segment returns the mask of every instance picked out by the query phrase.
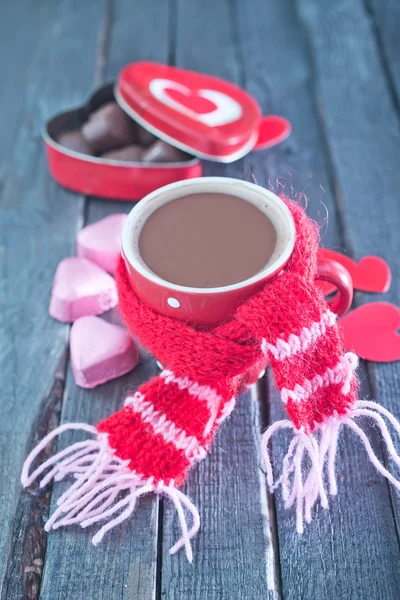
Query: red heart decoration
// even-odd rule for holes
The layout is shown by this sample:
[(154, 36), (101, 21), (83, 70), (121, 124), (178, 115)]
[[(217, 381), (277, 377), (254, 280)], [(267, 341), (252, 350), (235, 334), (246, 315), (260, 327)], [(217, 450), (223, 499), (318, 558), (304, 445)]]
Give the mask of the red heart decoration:
[(398, 331), (400, 328), (400, 308), (390, 303), (380, 302), (365, 304), (348, 313), (340, 322), (340, 326), (344, 335), (344, 345), (347, 350), (354, 350), (360, 357), (377, 362), (391, 362), (400, 360), (400, 335)]
[[(391, 273), (389, 265), (382, 258), (375, 256), (368, 256), (361, 259), (358, 263), (352, 259), (344, 255), (334, 251), (326, 249), (320, 249), (320, 256), (337, 261), (341, 264), (348, 270), (353, 281), (353, 287), (360, 291), (376, 293), (384, 293), (388, 291), (391, 281)], [(332, 284), (324, 282), (317, 282), (327, 296), (336, 289)]]
[(191, 93), (185, 94), (178, 90), (171, 88), (166, 88), (165, 92), (169, 97), (183, 106), (193, 111), (198, 114), (206, 114), (212, 112), (217, 109), (217, 105), (213, 102), (208, 99), (199, 95), (194, 91), (189, 92)]
[(285, 140), (291, 134), (291, 125), (289, 121), (282, 117), (277, 115), (270, 115), (262, 117), (259, 127), (258, 138), (254, 148), (256, 150), (266, 149), (275, 145)]

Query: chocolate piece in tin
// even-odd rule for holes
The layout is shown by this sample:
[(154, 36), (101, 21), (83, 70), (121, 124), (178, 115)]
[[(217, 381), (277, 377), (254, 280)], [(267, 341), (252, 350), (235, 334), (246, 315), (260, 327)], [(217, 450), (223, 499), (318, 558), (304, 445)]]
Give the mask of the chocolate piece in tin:
[(100, 158), (109, 159), (120, 161), (127, 161), (136, 162), (142, 160), (143, 150), (140, 146), (134, 145), (131, 145), (104, 153)]
[(77, 152), (88, 155), (93, 155), (94, 153), (92, 149), (87, 142), (83, 136), (81, 131), (77, 129), (78, 130), (67, 131), (63, 132), (57, 137), (56, 141), (64, 147)]
[(119, 106), (116, 102), (109, 102), (90, 115), (88, 121), (82, 126), (82, 132), (84, 137), (96, 153), (100, 154), (132, 144), (136, 141), (135, 124), (130, 118)]
[[(79, 129), (96, 110), (114, 101), (113, 91), (115, 86), (111, 83), (101, 86), (89, 99), (85, 104), (56, 115), (47, 124), (44, 137), (50, 173), (59, 184), (78, 193), (98, 197), (130, 201), (138, 200), (162, 186), (179, 180), (202, 176), (202, 167), (200, 160), (188, 155), (187, 160), (176, 163), (144, 163), (140, 161), (117, 161), (104, 159), (94, 160), (91, 156), (69, 150), (56, 142), (63, 132)], [(133, 144), (140, 145), (136, 138), (133, 142), (118, 144), (117, 149)], [(132, 120), (135, 135), (136, 123)]]
[(176, 162), (180, 162), (188, 160), (188, 155), (182, 151), (168, 144), (162, 140), (158, 140), (158, 141), (151, 145), (148, 149), (143, 152), (142, 158), (143, 162), (168, 162), (172, 163)]
[(137, 124), (137, 134), (138, 140), (141, 145), (146, 148), (149, 147), (152, 143), (156, 142), (158, 138), (153, 134), (149, 131), (143, 127), (141, 125)]

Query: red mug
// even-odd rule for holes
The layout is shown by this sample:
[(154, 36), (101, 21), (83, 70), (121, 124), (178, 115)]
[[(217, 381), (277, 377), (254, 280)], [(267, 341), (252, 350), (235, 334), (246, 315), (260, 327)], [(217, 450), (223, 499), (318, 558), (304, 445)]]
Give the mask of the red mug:
[[(272, 192), (252, 183), (230, 178), (212, 177), (204, 177), (174, 183), (158, 189), (147, 196), (132, 209), (125, 223), (122, 235), (122, 251), (132, 288), (144, 303), (164, 315), (206, 328), (214, 327), (224, 321), (227, 315), (232, 314), (237, 306), (259, 290), (278, 275), (289, 259), (293, 250), (296, 235), (294, 222), (290, 211), (284, 202)], [(139, 250), (139, 238), (143, 225), (152, 213), (163, 205), (178, 198), (197, 193), (223, 193), (233, 195), (253, 204), (271, 220), (277, 233), (277, 239), (274, 252), (267, 266), (254, 276), (244, 281), (223, 287), (209, 288), (200, 288), (188, 287), (168, 282), (152, 272), (142, 259)], [(317, 278), (334, 284), (338, 291), (329, 304), (330, 309), (340, 316), (344, 314), (351, 305), (353, 292), (351, 276), (343, 266), (330, 259), (321, 259), (318, 266)], [(264, 366), (258, 365), (255, 372), (247, 373), (246, 382), (253, 383)]]

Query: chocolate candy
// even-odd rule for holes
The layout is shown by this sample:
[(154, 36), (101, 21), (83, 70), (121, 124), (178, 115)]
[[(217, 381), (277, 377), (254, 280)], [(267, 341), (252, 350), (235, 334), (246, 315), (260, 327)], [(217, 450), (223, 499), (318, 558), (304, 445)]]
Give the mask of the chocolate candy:
[(101, 154), (132, 144), (136, 141), (135, 129), (135, 125), (131, 118), (122, 110), (116, 102), (109, 102), (90, 115), (88, 121), (82, 126), (82, 133), (84, 137), (96, 154)]
[(69, 149), (83, 154), (92, 155), (95, 153), (93, 151), (82, 134), (81, 130), (73, 130), (64, 132), (59, 135), (56, 140), (59, 144)]
[(161, 140), (159, 140), (151, 145), (148, 149), (143, 152), (142, 158), (143, 162), (153, 162), (151, 163), (162, 162), (160, 163), (169, 162), (173, 163), (176, 162), (181, 162), (185, 160), (188, 160), (188, 156), (182, 151)]
[(142, 160), (143, 149), (139, 146), (135, 145), (130, 145), (119, 149), (113, 150), (109, 152), (102, 154), (102, 158), (115, 160), (122, 161), (133, 161), (133, 162)]
[(137, 136), (139, 141), (141, 145), (145, 148), (149, 147), (152, 143), (156, 142), (158, 138), (152, 133), (141, 126), (142, 125), (137, 124)]
[(171, 163), (181, 162), (189, 159), (189, 155), (158, 138), (152, 133), (133, 121), (120, 107), (116, 102), (108, 102), (89, 115), (87, 122), (83, 124), (81, 130), (65, 131), (58, 136), (57, 141), (65, 147), (83, 154), (100, 156), (105, 159), (126, 162)]

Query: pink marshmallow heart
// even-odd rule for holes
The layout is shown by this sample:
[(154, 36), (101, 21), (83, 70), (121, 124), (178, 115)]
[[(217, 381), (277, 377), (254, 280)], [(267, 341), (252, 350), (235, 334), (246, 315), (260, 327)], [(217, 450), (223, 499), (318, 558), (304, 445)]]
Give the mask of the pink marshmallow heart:
[(121, 238), (123, 226), (127, 218), (126, 214), (117, 213), (109, 216), (93, 224), (87, 226), (80, 231), (77, 238), (77, 256), (89, 259), (110, 273), (114, 275), (121, 248)]
[(95, 316), (85, 316), (75, 321), (71, 329), (70, 340), (71, 363), (75, 381), (78, 385), (84, 388), (91, 388), (116, 378), (130, 371), (137, 365), (139, 357), (138, 350), (133, 340), (127, 332), (119, 326), (111, 324)]
[(118, 302), (117, 288), (114, 279), (103, 270), (93, 263), (85, 259), (76, 257), (71, 257), (63, 260), (58, 265), (53, 284), (49, 312), (52, 317), (63, 322), (72, 322), (83, 316), (100, 314), (116, 306)]

